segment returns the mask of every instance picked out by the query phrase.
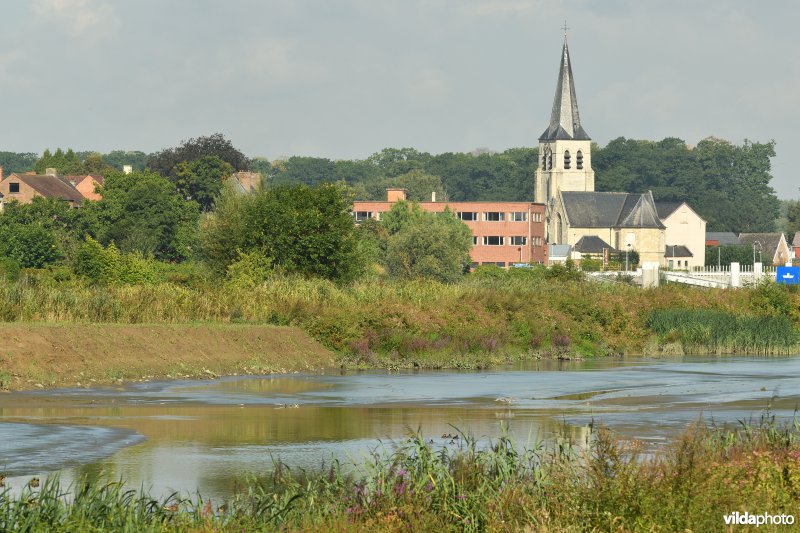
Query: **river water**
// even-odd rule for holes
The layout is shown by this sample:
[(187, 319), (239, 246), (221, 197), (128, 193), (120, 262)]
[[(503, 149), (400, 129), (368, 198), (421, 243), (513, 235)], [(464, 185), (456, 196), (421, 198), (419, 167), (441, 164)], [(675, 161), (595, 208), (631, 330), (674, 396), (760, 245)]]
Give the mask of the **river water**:
[(589, 424), (602, 422), (623, 436), (642, 440), (656, 448), (700, 417), (722, 423), (756, 420), (768, 405), (779, 418), (791, 419), (800, 402), (800, 357), (784, 358), (731, 358), (592, 360), (573, 362), (545, 361), (500, 370), (467, 372), (448, 371), (336, 373), (305, 375), (242, 376), (206, 381), (149, 382), (114, 388), (41, 391), (0, 395), (0, 468), (11, 488), (23, 486), (31, 477), (58, 473), (66, 483), (85, 475), (125, 479), (135, 488), (142, 486), (159, 496), (175, 491), (215, 498), (226, 497), (247, 474), (261, 475), (270, 471), (274, 458), (297, 467), (316, 468), (334, 458), (358, 464), (376, 447), (390, 449), (413, 429), (442, 445), (457, 429), (484, 439), (496, 438), (507, 430), (522, 446), (565, 436), (579, 442), (587, 437)]

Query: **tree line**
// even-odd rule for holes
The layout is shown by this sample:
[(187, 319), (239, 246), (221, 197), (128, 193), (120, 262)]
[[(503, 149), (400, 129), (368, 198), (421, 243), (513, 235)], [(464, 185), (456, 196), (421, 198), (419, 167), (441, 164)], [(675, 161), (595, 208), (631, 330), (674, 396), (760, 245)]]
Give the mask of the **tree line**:
[[(455, 280), (468, 264), (469, 246), (465, 226), (448, 213), (432, 216), (403, 203), (403, 215), (389, 213), (384, 221), (355, 226), (349, 212), (353, 199), (383, 200), (386, 187), (406, 187), (411, 201), (428, 200), (432, 191), (442, 200), (531, 200), (538, 153), (536, 148), (517, 148), (499, 152), (449, 153), (434, 155), (410, 148), (382, 150), (365, 159), (333, 161), (325, 158), (295, 157), (277, 161), (247, 157), (220, 134), (190, 140), (152, 154), (118, 151), (107, 154), (56, 149), (33, 159), (33, 154), (0, 153), (5, 172), (54, 169), (63, 174), (103, 173), (105, 177), (100, 201), (87, 201), (83, 209), (70, 210), (62, 202), (38, 200), (29, 206), (9, 202), (0, 218), (0, 253), (7, 270), (61, 264), (94, 272), (105, 271), (89, 260), (91, 256), (110, 267), (142, 271), (147, 260), (176, 263), (201, 260), (222, 276), (234, 272), (239, 261), (259, 261), (262, 269), (344, 280), (355, 279), (371, 264), (379, 263), (389, 275), (404, 277), (426, 276)], [(773, 142), (736, 145), (717, 139), (706, 139), (693, 148), (676, 138), (653, 142), (619, 138), (592, 152), (598, 190), (637, 191), (652, 190), (656, 199), (688, 201), (709, 223), (709, 230), (773, 231), (780, 204), (770, 186), (770, 160), (775, 154)], [(258, 194), (244, 196), (224, 185), (231, 173), (244, 170), (261, 173), (264, 186)], [(788, 228), (797, 227), (800, 205), (790, 202), (787, 209)], [(131, 175), (119, 171), (127, 163), (135, 168)], [(440, 242), (456, 243), (452, 248), (440, 249)], [(145, 261), (121, 260), (130, 256)]]
[[(387, 148), (361, 160), (333, 160), (325, 158), (298, 156), (272, 161), (262, 158), (248, 158), (220, 134), (188, 140), (180, 146), (151, 154), (119, 150), (104, 154), (95, 152), (47, 151), (40, 157), (30, 153), (0, 152), (0, 162), (6, 173), (33, 170), (40, 172), (52, 166), (61, 174), (105, 173), (129, 163), (136, 170), (150, 170), (170, 179), (186, 197), (195, 199), (203, 210), (208, 210), (219, 191), (220, 176), (233, 171), (248, 170), (261, 173), (268, 186), (278, 185), (338, 183), (348, 186), (356, 200), (384, 200), (387, 187), (405, 187), (412, 201), (428, 201), (434, 191), (440, 200), (461, 201), (532, 201), (534, 176), (538, 160), (538, 148), (514, 148), (499, 152), (479, 150), (469, 153), (432, 154), (411, 148)], [(775, 154), (774, 141), (764, 143), (745, 141), (739, 145), (715, 138), (704, 139), (692, 148), (677, 137), (658, 141), (643, 141), (619, 137), (603, 147), (592, 145), (597, 191), (644, 192), (651, 189), (656, 200), (688, 202), (707, 222), (709, 231), (759, 232), (775, 230), (780, 213), (780, 202), (771, 186), (771, 161)], [(790, 229), (797, 228), (797, 206), (790, 206)]]

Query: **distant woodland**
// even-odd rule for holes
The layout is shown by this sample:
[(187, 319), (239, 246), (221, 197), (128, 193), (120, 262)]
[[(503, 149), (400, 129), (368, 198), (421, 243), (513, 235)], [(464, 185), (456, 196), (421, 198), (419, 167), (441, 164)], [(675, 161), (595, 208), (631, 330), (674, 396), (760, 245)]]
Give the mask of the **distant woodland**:
[[(538, 156), (537, 148), (513, 148), (500, 152), (478, 150), (468, 153), (431, 154), (411, 148), (387, 148), (361, 160), (332, 160), (324, 158), (295, 156), (284, 160), (245, 157), (219, 134), (185, 142), (182, 147), (166, 149), (153, 154), (119, 150), (104, 154), (94, 152), (46, 151), (42, 154), (0, 152), (0, 162), (6, 174), (54, 167), (62, 174), (103, 173), (130, 164), (137, 172), (145, 169), (159, 174), (190, 192), (202, 207), (210, 208), (216, 190), (214, 179), (210, 190), (203, 189), (203, 176), (230, 170), (249, 170), (262, 173), (266, 186), (299, 184), (314, 185), (331, 182), (345, 183), (355, 199), (384, 199), (386, 187), (406, 187), (412, 200), (429, 200), (433, 191), (441, 201), (487, 200), (530, 201), (533, 195), (533, 182)], [(790, 232), (796, 228), (800, 209), (791, 202), (782, 206), (770, 184), (771, 159), (775, 156), (774, 142), (759, 143), (747, 141), (740, 145), (710, 137), (691, 147), (676, 137), (651, 142), (620, 137), (601, 147), (594, 145), (592, 153), (597, 191), (652, 192), (656, 200), (686, 201), (707, 220), (709, 230), (744, 232), (775, 231), (778, 218), (789, 215), (780, 228)]]

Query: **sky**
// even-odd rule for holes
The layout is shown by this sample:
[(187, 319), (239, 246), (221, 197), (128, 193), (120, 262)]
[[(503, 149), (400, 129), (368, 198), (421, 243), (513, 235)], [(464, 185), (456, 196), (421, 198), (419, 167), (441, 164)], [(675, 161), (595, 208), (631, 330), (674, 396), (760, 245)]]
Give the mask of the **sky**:
[(115, 149), (153, 151), (177, 145), (189, 138), (221, 132), (246, 154), (274, 159), (298, 155), (360, 160), (386, 147), (413, 147), (431, 153), (534, 146), (548, 124), (558, 72), (565, 19), (582, 125), (600, 146), (617, 137), (656, 140), (677, 136), (692, 145), (711, 135), (736, 143), (776, 141), (772, 184), (781, 198), (800, 198), (800, 180), (794, 175), (791, 156), (800, 146), (800, 32), (796, 31), (800, 1), (776, 0), (766, 3), (739, 0), (673, 1), (612, 0), (2, 0), (0, 14), (0, 151), (37, 152), (58, 147), (107, 152)]

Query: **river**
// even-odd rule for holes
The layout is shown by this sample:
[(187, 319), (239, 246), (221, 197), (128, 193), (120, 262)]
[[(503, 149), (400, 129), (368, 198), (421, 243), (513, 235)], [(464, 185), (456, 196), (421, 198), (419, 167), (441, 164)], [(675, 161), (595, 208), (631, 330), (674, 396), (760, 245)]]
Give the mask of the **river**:
[(450, 441), (442, 436), (460, 430), (484, 439), (495, 438), (507, 430), (523, 446), (566, 436), (578, 444), (587, 437), (589, 423), (603, 423), (624, 437), (641, 439), (650, 447), (659, 447), (700, 417), (723, 424), (757, 419), (768, 405), (779, 418), (791, 419), (800, 402), (800, 358), (705, 358), (673, 359), (605, 359), (570, 362), (544, 361), (489, 371), (449, 371), (332, 373), (232, 377), (206, 381), (145, 382), (112, 388), (68, 389), (0, 394), (0, 471), (11, 488), (23, 486), (32, 477), (58, 473), (66, 483), (86, 475), (126, 479), (135, 489), (142, 486), (159, 496), (175, 491), (215, 498), (226, 497), (247, 474), (268, 474), (275, 458), (295, 467), (316, 468), (334, 458), (357, 464), (375, 447), (391, 448), (413, 429), (441, 445)]

